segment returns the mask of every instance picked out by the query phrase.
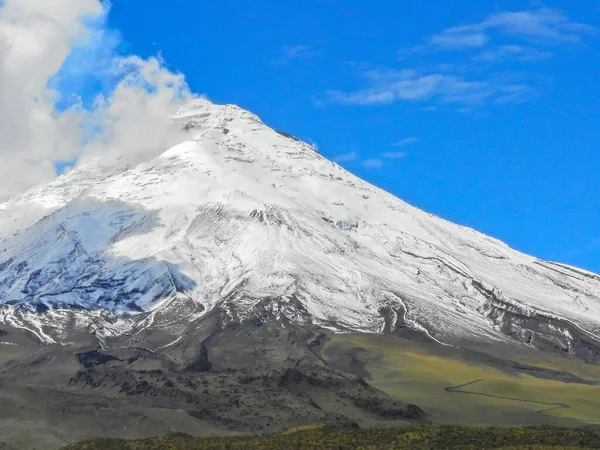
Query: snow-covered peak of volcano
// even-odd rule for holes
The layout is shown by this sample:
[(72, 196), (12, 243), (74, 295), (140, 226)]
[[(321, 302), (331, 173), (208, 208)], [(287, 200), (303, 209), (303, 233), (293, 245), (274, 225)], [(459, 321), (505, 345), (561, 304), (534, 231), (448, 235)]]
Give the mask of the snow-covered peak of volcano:
[(426, 213), (365, 182), (318, 154), (313, 148), (290, 135), (272, 130), (252, 114), (232, 105), (220, 106), (199, 98), (170, 118), (188, 132), (188, 139), (151, 160), (121, 170), (105, 170), (98, 161), (77, 168), (46, 185), (30, 191), (0, 207), (0, 303), (7, 305), (3, 320), (26, 326), (22, 311), (103, 310), (127, 316), (155, 311), (176, 300), (191, 305), (182, 322), (219, 308), (236, 321), (251, 316), (258, 307), (269, 310), (273, 316), (316, 323), (333, 328), (381, 332), (409, 328), (449, 343), (463, 339), (522, 340), (545, 335), (570, 348), (600, 336), (600, 276), (563, 265), (543, 262), (513, 250), (500, 241)]

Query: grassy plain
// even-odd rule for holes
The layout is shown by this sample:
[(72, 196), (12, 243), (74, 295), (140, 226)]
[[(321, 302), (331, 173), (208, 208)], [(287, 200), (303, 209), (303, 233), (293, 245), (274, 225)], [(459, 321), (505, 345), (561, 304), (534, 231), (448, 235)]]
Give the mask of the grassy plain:
[[(373, 386), (395, 397), (417, 405), (429, 413), (433, 423), (491, 426), (549, 425), (560, 426), (580, 426), (600, 423), (600, 385), (594, 385), (592, 380), (600, 380), (600, 369), (595, 366), (590, 366), (560, 355), (535, 360), (536, 353), (525, 352), (521, 355), (514, 355), (513, 368), (491, 363), (484, 358), (438, 345), (416, 342), (389, 336), (362, 334), (343, 334), (333, 336), (323, 349), (322, 354), (329, 363), (346, 372), (354, 372), (364, 378)], [(566, 382), (551, 371), (541, 371), (535, 376), (515, 370), (521, 364), (567, 372), (581, 378), (583, 382)], [(446, 389), (472, 382), (472, 384), (459, 388)]]

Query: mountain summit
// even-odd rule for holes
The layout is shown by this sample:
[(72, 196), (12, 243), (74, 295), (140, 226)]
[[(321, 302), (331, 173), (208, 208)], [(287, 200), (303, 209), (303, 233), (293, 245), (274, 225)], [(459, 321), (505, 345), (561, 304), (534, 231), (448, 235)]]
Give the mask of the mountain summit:
[(47, 343), (60, 342), (74, 325), (85, 328), (100, 321), (106, 335), (125, 333), (133, 327), (153, 326), (152, 316), (169, 307), (172, 317), (166, 330), (175, 339), (188, 324), (217, 309), (237, 323), (264, 313), (298, 323), (309, 323), (340, 331), (415, 332), (450, 346), (465, 341), (498, 341), (542, 347), (550, 345), (589, 361), (600, 360), (600, 277), (586, 271), (524, 255), (497, 240), (426, 213), (357, 178), (294, 137), (267, 127), (254, 115), (233, 105), (220, 106), (198, 99), (171, 118), (189, 133), (189, 139), (141, 165), (110, 171), (95, 161), (77, 168), (46, 185), (34, 189), (0, 206), (0, 320), (6, 325), (23, 328)]

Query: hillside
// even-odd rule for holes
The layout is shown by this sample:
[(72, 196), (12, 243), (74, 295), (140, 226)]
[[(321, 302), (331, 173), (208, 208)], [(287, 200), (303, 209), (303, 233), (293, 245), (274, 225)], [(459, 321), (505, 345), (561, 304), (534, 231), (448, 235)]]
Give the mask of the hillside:
[(349, 430), (316, 430), (302, 431), (252, 438), (207, 439), (163, 438), (134, 441), (104, 440), (90, 441), (68, 446), (63, 450), (207, 450), (236, 449), (253, 450), (282, 449), (299, 450), (308, 449), (319, 450), (348, 449), (375, 450), (379, 449), (396, 450), (428, 450), (432, 448), (438, 449), (475, 450), (485, 449), (538, 450), (594, 449), (600, 447), (600, 434), (596, 431), (579, 431), (543, 428), (539, 429), (476, 429), (470, 428), (429, 426), (430, 427), (409, 427), (367, 431)]

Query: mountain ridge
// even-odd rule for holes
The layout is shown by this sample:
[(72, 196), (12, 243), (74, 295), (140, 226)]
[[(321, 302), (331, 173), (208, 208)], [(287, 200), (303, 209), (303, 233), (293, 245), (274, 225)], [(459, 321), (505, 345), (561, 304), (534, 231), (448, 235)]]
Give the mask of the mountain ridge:
[[(197, 318), (218, 307), (243, 321), (257, 305), (272, 299), (281, 314), (335, 329), (377, 333), (406, 327), (450, 346), (464, 340), (509, 341), (519, 345), (552, 346), (596, 362), (600, 351), (578, 348), (595, 347), (600, 340), (600, 277), (562, 264), (544, 262), (512, 249), (500, 241), (422, 211), (365, 182), (318, 154), (310, 145), (265, 126), (256, 115), (232, 105), (218, 106), (199, 98), (170, 118), (189, 134), (187, 140), (152, 159), (130, 167), (124, 162), (110, 171), (97, 160), (77, 168), (42, 188), (35, 188), (0, 207), (0, 300), (3, 324), (25, 328), (50, 344), (62, 314), (84, 317), (86, 310), (97, 310), (88, 325), (107, 315), (116, 324), (109, 333), (120, 333), (137, 324), (136, 315), (149, 315), (175, 299), (196, 305)], [(111, 330), (108, 321), (101, 327)]]

